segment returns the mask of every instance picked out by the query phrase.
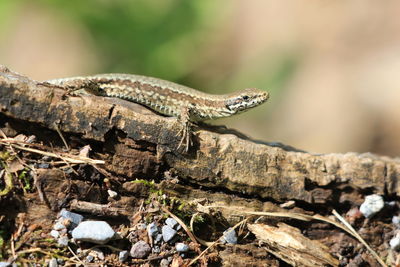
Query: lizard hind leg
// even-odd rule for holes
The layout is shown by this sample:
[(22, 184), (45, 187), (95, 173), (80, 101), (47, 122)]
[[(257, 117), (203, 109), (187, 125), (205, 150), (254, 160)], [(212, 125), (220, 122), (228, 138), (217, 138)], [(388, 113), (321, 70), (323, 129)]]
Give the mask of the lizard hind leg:
[(191, 138), (192, 132), (192, 124), (190, 120), (189, 119), (189, 108), (185, 107), (183, 107), (181, 113), (181, 114), (178, 118), (178, 120), (181, 124), (181, 128), (179, 132), (178, 133), (181, 137), (181, 139), (178, 145), (177, 149), (178, 149), (184, 145), (185, 145), (185, 149), (184, 147), (186, 154), (189, 150), (190, 146), (192, 146), (193, 142)]
[(193, 143), (191, 137), (191, 126), (189, 121), (187, 122), (182, 122), (182, 126), (178, 134), (179, 136), (180, 134), (181, 138), (177, 148), (178, 149), (184, 146), (185, 152), (187, 153), (190, 147)]

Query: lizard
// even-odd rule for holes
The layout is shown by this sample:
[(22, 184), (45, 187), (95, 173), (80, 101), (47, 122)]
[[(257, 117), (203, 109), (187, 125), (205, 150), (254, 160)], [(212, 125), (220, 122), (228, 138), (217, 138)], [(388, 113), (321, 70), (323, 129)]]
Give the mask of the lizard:
[(210, 94), (168, 81), (156, 78), (138, 75), (128, 74), (97, 74), (99, 75), (64, 78), (44, 81), (47, 83), (65, 88), (70, 92), (83, 89), (88, 93), (101, 96), (118, 98), (141, 104), (157, 112), (167, 116), (177, 117), (183, 124), (182, 131), (182, 138), (177, 149), (186, 141), (186, 153), (188, 150), (191, 142), (190, 137), (190, 125), (193, 123), (227, 117), (246, 111), (263, 103), (268, 100), (269, 96), (268, 92), (254, 88), (245, 89), (228, 94), (218, 95)]

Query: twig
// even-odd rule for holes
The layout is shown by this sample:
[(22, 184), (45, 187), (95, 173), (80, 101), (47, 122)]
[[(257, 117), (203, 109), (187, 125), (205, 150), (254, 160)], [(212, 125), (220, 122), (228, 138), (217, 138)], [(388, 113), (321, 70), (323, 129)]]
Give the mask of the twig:
[(182, 220), (172, 213), (166, 208), (165, 207), (161, 207), (163, 211), (170, 215), (173, 218), (179, 223), (186, 232), (188, 235), (197, 246), (199, 246), (199, 243), (198, 243), (196, 238), (190, 230)]
[[(35, 248), (31, 248), (29, 249), (23, 250), (16, 252), (17, 256), (23, 255), (24, 254), (37, 252), (53, 257), (54, 255), (54, 253), (51, 253), (40, 248), (36, 247)], [(57, 255), (58, 258), (61, 258), (65, 260), (71, 260), (67, 257), (65, 257), (63, 256)], [(79, 262), (77, 261), (72, 261), (76, 264)], [(16, 260), (15, 258), (14, 260)]]
[[(361, 242), (376, 259), (382, 266), (387, 267), (387, 266), (375, 251), (370, 247), (347, 221), (334, 210), (333, 209), (333, 213), (343, 224), (343, 225), (335, 221), (325, 217), (318, 215), (309, 215), (297, 213), (283, 212), (262, 212), (246, 211), (243, 213), (262, 216), (278, 217), (282, 217), (300, 220), (307, 221), (313, 220), (317, 220), (325, 222), (333, 225), (343, 230), (351, 235)], [(238, 210), (236, 209), (224, 206), (206, 206), (209, 208), (223, 208), (227, 209)]]
[[(247, 214), (254, 215), (262, 216), (275, 217), (279, 217), (288, 218), (305, 221), (317, 220), (325, 222), (333, 225), (339, 228), (352, 235), (352, 232), (341, 224), (331, 219), (318, 215), (310, 215), (298, 213), (286, 212), (266, 212), (246, 211), (239, 211), (240, 212)], [(225, 208), (225, 209), (238, 211), (234, 208), (223, 206), (219, 206), (213, 205), (215, 206), (206, 206), (206, 208)]]
[(382, 266), (387, 267), (386, 263), (382, 260), (379, 256), (366, 242), (357, 232), (341, 215), (336, 212), (336, 210), (333, 210), (332, 213), (345, 225), (356, 239), (364, 245), (373, 256)]
[[(209, 246), (214, 242), (209, 242), (202, 239), (196, 236), (196, 233), (195, 235), (193, 228), (194, 230), (194, 221), (196, 216), (199, 215), (199, 212), (197, 212), (191, 216), (190, 223), (190, 227), (193, 231), (193, 234), (195, 237), (199, 242), (200, 243), (205, 246)], [(215, 231), (215, 226), (213, 223), (213, 227)]]
[[(215, 241), (207, 247), (207, 248), (188, 264), (188, 266), (190, 266), (196, 262), (199, 259), (209, 250), (215, 246), (215, 245), (219, 243), (220, 238), (224, 236), (223, 235)], [(228, 232), (235, 230), (238, 227), (243, 224), (248, 220), (250, 219), (250, 217), (241, 221), (231, 228)]]
[(63, 142), (68, 152), (69, 150), (70, 152), (70, 148), (63, 135), (62, 134), (62, 133), (59, 128), (57, 123), (54, 123), (54, 126), (56, 130)]
[(70, 247), (71, 246), (67, 246), (68, 249), (77, 260), (84, 266), (85, 266), (84, 262), (80, 259), (79, 258)]
[(15, 237), (11, 236), (11, 251), (14, 259), (18, 258), (17, 257), (15, 249), (15, 245), (14, 238)]
[[(42, 250), (41, 248), (30, 248), (32, 249), (28, 249), (20, 251), (16, 253), (17, 255), (18, 256), (24, 254), (36, 252), (40, 252), (45, 254)], [(18, 258), (13, 259), (15, 260)]]
[(89, 158), (78, 156), (68, 154), (66, 155), (53, 153), (32, 148), (22, 146), (16, 143), (19, 143), (12, 139), (2, 139), (1, 141), (0, 139), (0, 144), (6, 145), (10, 145), (21, 150), (22, 150), (47, 156), (61, 159), (74, 164), (105, 164), (105, 161), (101, 160), (96, 160)]

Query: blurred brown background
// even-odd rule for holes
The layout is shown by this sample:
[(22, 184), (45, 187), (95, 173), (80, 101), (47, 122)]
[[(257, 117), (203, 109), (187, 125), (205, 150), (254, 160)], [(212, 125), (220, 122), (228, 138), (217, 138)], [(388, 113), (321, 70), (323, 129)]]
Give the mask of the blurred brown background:
[(162, 78), (212, 93), (225, 93), (248, 87), (258, 87), (271, 92), (271, 100), (264, 105), (241, 115), (215, 122), (237, 129), (254, 138), (269, 141), (277, 141), (312, 152), (323, 153), (357, 151), (399, 156), (400, 149), (400, 1), (388, 0), (383, 4), (378, 1), (322, 1), (220, 0), (185, 1), (181, 0), (86, 0), (57, 1), (53, 0), (1, 0), (0, 5), (0, 64), (38, 80), (88, 74), (113, 72), (134, 73)]

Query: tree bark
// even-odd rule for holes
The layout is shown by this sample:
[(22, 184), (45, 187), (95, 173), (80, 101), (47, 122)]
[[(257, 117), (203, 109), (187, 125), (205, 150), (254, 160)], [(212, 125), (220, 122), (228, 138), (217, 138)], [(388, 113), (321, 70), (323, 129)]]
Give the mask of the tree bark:
[(4, 122), (27, 129), (37, 127), (54, 131), (58, 128), (63, 132), (69, 141), (78, 138), (100, 145), (93, 151), (107, 161), (105, 167), (109, 172), (129, 178), (141, 178), (152, 179), (163, 176), (165, 171), (169, 170), (172, 176), (191, 183), (223, 191), (242, 194), (257, 198), (266, 198), (281, 202), (290, 199), (313, 203), (321, 203), (338, 200), (338, 189), (349, 188), (355, 190), (366, 190), (380, 194), (399, 195), (400, 159), (374, 155), (369, 153), (361, 154), (354, 153), (336, 154), (312, 154), (279, 144), (253, 141), (234, 131), (220, 127), (201, 125), (195, 128), (194, 143), (187, 154), (178, 149), (180, 138), (180, 123), (175, 118), (159, 115), (140, 105), (122, 100), (89, 95), (75, 96), (66, 95), (66, 90), (48, 84), (35, 81), (0, 66), (0, 120), (0, 125), (4, 127)]

